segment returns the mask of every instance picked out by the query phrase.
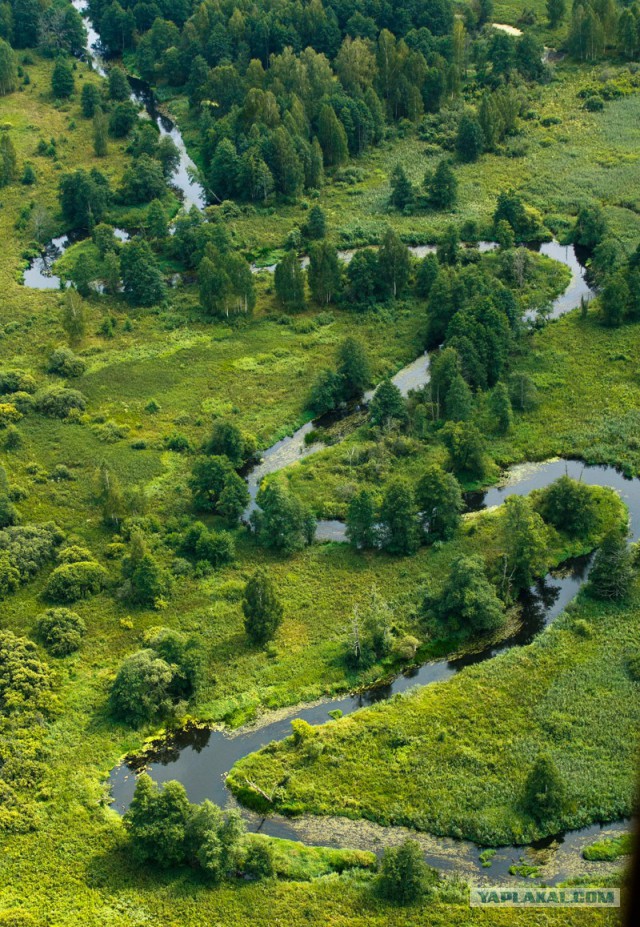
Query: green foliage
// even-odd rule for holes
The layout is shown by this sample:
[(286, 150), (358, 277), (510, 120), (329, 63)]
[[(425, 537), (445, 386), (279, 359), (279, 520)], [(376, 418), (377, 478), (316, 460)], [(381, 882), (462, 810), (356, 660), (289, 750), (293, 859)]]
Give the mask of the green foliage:
[(46, 710), (49, 705), (49, 694), (51, 686), (51, 680), (48, 668), (38, 657), (35, 645), (26, 639), (17, 637), (10, 631), (2, 630), (0, 634), (0, 714), (4, 717), (14, 714), (18, 715), (26, 710), (41, 708)]
[(124, 581), (124, 585), (121, 590), (122, 597), (137, 605), (152, 606), (166, 596), (170, 589), (170, 577), (158, 562), (150, 550), (143, 533), (135, 529), (131, 535), (129, 551), (122, 561), (122, 577)]
[(444, 443), (448, 451), (450, 468), (458, 475), (474, 479), (480, 479), (487, 471), (487, 463), (485, 443), (481, 434), (475, 424), (467, 422), (448, 422), (441, 432)]
[(166, 287), (160, 270), (148, 243), (143, 240), (135, 240), (125, 244), (122, 248), (120, 262), (124, 295), (128, 302), (135, 306), (150, 306), (160, 302), (164, 299), (166, 292)]
[(476, 117), (470, 113), (465, 113), (460, 120), (456, 141), (456, 151), (461, 161), (466, 162), (472, 162), (477, 160), (482, 152), (483, 148), (483, 138), (482, 131)]
[(382, 548), (392, 554), (407, 555), (414, 553), (417, 549), (419, 541), (416, 505), (415, 498), (410, 484), (405, 479), (397, 479), (390, 482), (387, 487), (381, 504), (379, 518), (381, 529), (381, 544)]
[(303, 310), (305, 303), (304, 274), (295, 250), (289, 250), (276, 266), (274, 280), (275, 288), (278, 299), (284, 308), (291, 311)]
[(392, 621), (392, 613), (387, 602), (383, 599), (374, 585), (370, 592), (368, 599), (354, 608), (352, 619), (352, 635), (348, 645), (347, 656), (347, 663), (355, 668), (363, 669), (369, 667), (388, 656), (392, 648), (393, 640), (391, 631)]
[(539, 822), (546, 822), (557, 820), (561, 814), (566, 804), (566, 790), (555, 764), (550, 756), (542, 755), (537, 759), (526, 780), (524, 798), (524, 805), (528, 812)]
[(490, 396), (489, 403), (489, 411), (493, 425), (497, 433), (503, 435), (508, 433), (512, 427), (513, 417), (512, 407), (507, 386), (503, 382), (499, 382), (494, 388)]
[(0, 531), (0, 598), (5, 596), (33, 578), (46, 563), (52, 559), (58, 546), (65, 536), (53, 522), (40, 525), (9, 526)]
[(172, 669), (166, 661), (158, 656), (153, 649), (144, 649), (126, 658), (119, 669), (110, 692), (110, 709), (115, 717), (133, 726), (138, 726), (166, 713), (172, 705), (169, 692), (173, 677)]
[(9, 44), (2, 38), (0, 38), (0, 97), (15, 91), (17, 83), (17, 67), (14, 53)]
[(319, 305), (329, 305), (340, 291), (342, 277), (342, 273), (335, 246), (324, 240), (312, 243), (309, 253), (309, 265), (307, 273), (309, 287), (313, 298)]
[(606, 220), (602, 208), (597, 204), (591, 203), (581, 207), (577, 216), (573, 232), (573, 242), (589, 249), (593, 249), (599, 244), (606, 234), (607, 229)]
[(263, 547), (278, 550), (288, 554), (301, 549), (312, 542), (315, 532), (316, 521), (311, 512), (291, 493), (276, 482), (272, 482), (260, 489), (256, 501), (258, 507), (251, 515), (251, 521), (258, 541)]
[(558, 530), (563, 531), (572, 536), (588, 537), (597, 525), (597, 512), (594, 497), (589, 487), (574, 480), (565, 475), (557, 480), (541, 492), (536, 502), (536, 507), (546, 522), (554, 526)]
[(346, 532), (351, 544), (358, 549), (370, 549), (375, 547), (377, 543), (376, 516), (374, 501), (370, 493), (362, 489), (349, 503), (346, 521)]
[(397, 847), (386, 848), (383, 854), (378, 882), (379, 891), (387, 899), (402, 905), (413, 904), (430, 892), (439, 879), (437, 871), (427, 865), (424, 861), (420, 845), (415, 841), (408, 839)]
[(442, 159), (438, 164), (433, 174), (426, 174), (424, 185), (429, 203), (436, 209), (445, 210), (450, 210), (456, 205), (457, 199), (458, 182), (454, 170), (448, 160)]
[(601, 600), (620, 601), (626, 599), (629, 594), (634, 576), (631, 555), (624, 535), (619, 531), (614, 530), (607, 534), (597, 552), (589, 574), (589, 583), (588, 588), (591, 595)]
[(51, 602), (70, 603), (98, 594), (106, 585), (108, 578), (106, 570), (97, 562), (87, 561), (86, 562), (66, 563), (55, 568), (49, 576), (45, 589), (45, 595)]
[(401, 426), (406, 425), (408, 421), (408, 412), (405, 400), (397, 386), (389, 379), (385, 379), (377, 388), (369, 406), (369, 413), (372, 424), (387, 429), (394, 425)]
[(460, 516), (464, 506), (460, 485), (454, 476), (444, 471), (436, 465), (432, 465), (427, 468), (418, 481), (415, 492), (422, 532), (427, 543), (437, 540), (450, 540), (454, 535), (460, 523)]
[(86, 633), (86, 623), (74, 612), (65, 608), (57, 608), (48, 610), (36, 620), (36, 630), (39, 637), (48, 651), (54, 656), (61, 657), (69, 655), (79, 649), (83, 637)]
[(504, 577), (518, 589), (530, 586), (535, 576), (541, 575), (545, 562), (548, 543), (547, 530), (540, 515), (534, 511), (529, 500), (521, 496), (511, 496), (505, 500), (502, 541), (504, 556)]
[(257, 447), (255, 436), (243, 432), (241, 428), (231, 421), (224, 419), (220, 419), (214, 422), (211, 433), (204, 446), (204, 451), (208, 454), (221, 457), (226, 456), (236, 469), (240, 469), (256, 456)]
[(85, 118), (90, 119), (94, 117), (96, 110), (100, 105), (101, 101), (101, 95), (98, 87), (94, 83), (84, 82), (81, 93), (81, 104), (82, 114)]
[(263, 644), (274, 637), (283, 615), (283, 606), (278, 596), (272, 579), (268, 573), (263, 570), (257, 570), (246, 584), (242, 605), (245, 622), (245, 628), (247, 635), (254, 643)]
[(622, 835), (610, 838), (605, 838), (598, 840), (586, 847), (582, 852), (583, 858), (590, 861), (611, 861), (633, 854), (634, 840), (633, 835), (629, 834), (622, 834)]
[(503, 625), (505, 620), (505, 609), (497, 595), (494, 587), (487, 578), (484, 564), (477, 558), (461, 556), (453, 562), (449, 576), (438, 599), (433, 602), (426, 602), (428, 611), (433, 614), (440, 625), (449, 635), (458, 633), (467, 634), (490, 633), (495, 631)]
[(249, 494), (244, 481), (235, 471), (232, 461), (227, 456), (199, 456), (193, 462), (189, 484), (193, 497), (195, 509), (216, 512), (224, 516), (229, 524), (236, 524), (249, 502)]
[(68, 348), (64, 347), (60, 347), (53, 352), (50, 357), (48, 367), (49, 372), (65, 377), (73, 378), (81, 376), (84, 372), (86, 368), (86, 364), (84, 360), (76, 355)]
[(54, 97), (61, 99), (65, 99), (71, 96), (74, 90), (74, 78), (71, 66), (65, 58), (60, 57), (56, 61), (51, 80), (51, 87)]

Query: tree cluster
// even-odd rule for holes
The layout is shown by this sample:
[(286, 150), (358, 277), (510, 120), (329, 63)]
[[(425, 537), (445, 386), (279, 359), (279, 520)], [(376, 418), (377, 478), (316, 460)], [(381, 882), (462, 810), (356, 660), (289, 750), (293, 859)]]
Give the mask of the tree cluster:
[(175, 709), (179, 703), (187, 701), (194, 696), (201, 681), (203, 670), (203, 656), (200, 644), (197, 640), (172, 629), (161, 628), (150, 631), (145, 641), (146, 647), (126, 658), (120, 667), (111, 688), (109, 699), (111, 711), (115, 717), (133, 726), (138, 726), (163, 716)]

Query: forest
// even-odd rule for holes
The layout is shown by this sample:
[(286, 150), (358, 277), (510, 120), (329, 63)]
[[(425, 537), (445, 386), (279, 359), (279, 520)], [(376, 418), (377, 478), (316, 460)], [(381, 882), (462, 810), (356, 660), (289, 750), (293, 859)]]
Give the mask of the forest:
[[(635, 847), (640, 717), (640, 379), (640, 6), (624, 0), (203, 0), (5, 0), (0, 3), (0, 672), (0, 926), (270, 924), (614, 927), (633, 920), (630, 866)], [(621, 892), (622, 906), (480, 910), (469, 903), (475, 888)]]

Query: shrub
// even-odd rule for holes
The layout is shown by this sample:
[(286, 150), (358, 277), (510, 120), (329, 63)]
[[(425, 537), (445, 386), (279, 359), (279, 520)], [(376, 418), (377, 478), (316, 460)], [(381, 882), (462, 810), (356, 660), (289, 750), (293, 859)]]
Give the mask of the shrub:
[(425, 896), (435, 885), (438, 880), (437, 871), (428, 866), (424, 861), (419, 844), (412, 840), (407, 840), (399, 846), (385, 849), (378, 878), (378, 886), (383, 897), (400, 904), (410, 904)]
[(22, 413), (11, 403), (0, 403), (0, 428), (6, 428), (11, 425), (14, 424), (22, 419)]
[(53, 352), (49, 360), (48, 368), (48, 372), (71, 378), (81, 376), (84, 372), (86, 368), (86, 364), (84, 360), (76, 355), (68, 347), (60, 347)]
[(110, 708), (115, 717), (134, 726), (147, 722), (167, 711), (171, 705), (169, 690), (173, 677), (172, 668), (151, 649), (144, 649), (126, 658), (121, 665), (113, 684), (110, 696)]
[(33, 376), (27, 373), (20, 371), (0, 370), (0, 394), (14, 393), (20, 391), (30, 393), (36, 392), (36, 382)]
[(59, 563), (64, 564), (83, 562), (89, 562), (93, 560), (93, 554), (86, 548), (76, 545), (72, 545), (62, 549), (58, 552), (57, 559)]
[(86, 407), (86, 397), (79, 391), (59, 386), (51, 386), (39, 392), (36, 396), (36, 408), (39, 413), (52, 417), (61, 418), (67, 418), (72, 410), (84, 411)]
[(72, 602), (99, 593), (106, 585), (108, 574), (102, 566), (93, 561), (82, 561), (73, 563), (65, 563), (54, 569), (49, 578), (45, 588), (45, 596), (53, 602)]
[(86, 633), (86, 626), (81, 617), (74, 612), (66, 608), (48, 609), (37, 621), (36, 628), (39, 637), (48, 651), (54, 656), (62, 657), (75, 652), (80, 646), (83, 637)]

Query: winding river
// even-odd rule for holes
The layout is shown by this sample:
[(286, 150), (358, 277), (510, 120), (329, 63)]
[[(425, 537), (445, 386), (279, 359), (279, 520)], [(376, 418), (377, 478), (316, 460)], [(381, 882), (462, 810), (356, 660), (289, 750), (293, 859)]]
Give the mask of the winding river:
[[(430, 663), (402, 674), (390, 682), (355, 695), (348, 695), (281, 712), (260, 725), (233, 732), (192, 727), (157, 742), (145, 758), (146, 768), (158, 783), (176, 778), (184, 784), (192, 801), (212, 800), (224, 807), (236, 804), (225, 785), (225, 776), (236, 761), (270, 742), (289, 736), (291, 719), (301, 718), (314, 725), (328, 722), (328, 712), (339, 709), (344, 715), (412, 688), (446, 680), (469, 664), (489, 659), (511, 647), (524, 645), (560, 614), (585, 582), (591, 557), (575, 559), (537, 583), (522, 599), (523, 621), (518, 633), (508, 640), (464, 657)], [(602, 833), (613, 834), (628, 829), (626, 821), (604, 826), (595, 825), (528, 847), (504, 847), (497, 850), (489, 871), (481, 866), (478, 847), (468, 841), (417, 834), (428, 862), (438, 868), (495, 880), (508, 878), (508, 869), (526, 855), (527, 861), (540, 864), (545, 877), (552, 881), (574, 875), (575, 861), (582, 847)], [(621, 494), (629, 508), (633, 540), (640, 536), (640, 480), (628, 480), (612, 468), (584, 466), (576, 461), (559, 461), (514, 468), (501, 486), (466, 496), (470, 512), (499, 504), (511, 494), (523, 495), (547, 485), (565, 472), (587, 483), (611, 487)], [(248, 829), (322, 846), (351, 846), (375, 850), (403, 839), (408, 832), (400, 828), (383, 828), (365, 821), (351, 822), (341, 818), (305, 818), (293, 820), (276, 815), (263, 818), (242, 808)], [(178, 128), (159, 108), (155, 96), (146, 82), (130, 78), (133, 99), (157, 125), (161, 134), (171, 136), (181, 156), (171, 182), (180, 191), (185, 207), (203, 208), (208, 200)], [(323, 443), (305, 443), (315, 425), (310, 422), (268, 449), (247, 477), (253, 503), (262, 478), (324, 448)], [(563, 247), (556, 240), (540, 245), (539, 252), (565, 264), (572, 272), (571, 283), (554, 303), (549, 317), (556, 318), (593, 296), (582, 264), (573, 246)], [(50, 271), (53, 264), (78, 237), (72, 233), (52, 240), (24, 273), (24, 285), (41, 289), (58, 288), (61, 281)], [(123, 813), (133, 797), (139, 764), (133, 759), (116, 767), (108, 777), (115, 810)], [(429, 359), (425, 352), (392, 378), (404, 395), (429, 381)], [(100, 50), (100, 41), (87, 16), (87, 0), (72, 0), (74, 7), (84, 16), (88, 35), (86, 56), (97, 72), (106, 77), (107, 66)], [(344, 540), (344, 525), (336, 521), (321, 521), (317, 533), (318, 540)], [(419, 258), (436, 249), (430, 244), (409, 249)], [(603, 864), (581, 863), (581, 871), (601, 872)], [(339, 251), (340, 260), (348, 264), (355, 250)], [(479, 251), (494, 249), (493, 242), (480, 242)], [(252, 267), (253, 271), (273, 271), (275, 267)], [(123, 229), (116, 232), (122, 241), (129, 237)]]
[[(388, 683), (363, 691), (276, 713), (256, 725), (233, 732), (191, 726), (154, 743), (143, 759), (130, 758), (113, 769), (108, 780), (115, 810), (123, 814), (133, 797), (137, 772), (144, 767), (159, 784), (174, 779), (183, 783), (192, 801), (199, 802), (207, 798), (224, 807), (237, 806), (225, 783), (226, 774), (237, 761), (269, 743), (289, 736), (293, 718), (300, 718), (315, 726), (329, 721), (329, 712), (339, 710), (345, 715), (413, 688), (445, 681), (471, 664), (491, 659), (507, 649), (527, 644), (564, 610), (587, 579), (591, 556), (573, 559), (535, 584), (521, 599), (523, 621), (517, 633), (507, 640), (461, 657), (432, 662), (402, 673)], [(497, 850), (489, 870), (482, 866), (477, 845), (467, 841), (417, 834), (428, 863), (443, 871), (455, 871), (477, 879), (508, 880), (510, 867), (523, 860), (541, 867), (541, 874), (549, 883), (567, 878), (579, 872), (601, 874), (608, 865), (580, 860), (581, 849), (600, 835), (613, 835), (628, 830), (629, 822), (621, 821), (606, 825), (594, 825), (545, 840), (528, 847), (502, 847)], [(499, 505), (510, 495), (524, 495), (548, 485), (565, 473), (590, 485), (607, 486), (619, 493), (629, 509), (631, 539), (640, 540), (640, 479), (628, 479), (611, 467), (587, 466), (576, 460), (554, 460), (539, 464), (527, 464), (512, 468), (499, 486), (466, 495), (467, 511), (477, 511)], [(264, 817), (241, 808), (249, 830), (323, 846), (348, 846), (377, 850), (402, 840), (409, 832), (401, 828), (386, 828), (363, 821), (353, 822), (340, 817), (291, 819), (276, 815)], [(309, 422), (291, 436), (274, 444), (247, 477), (253, 501), (262, 478), (325, 447), (321, 444), (306, 444), (307, 436), (315, 425)], [(593, 295), (574, 250), (550, 242), (545, 253), (566, 263), (572, 270), (572, 281), (552, 307), (551, 318), (557, 317)], [(428, 355), (423, 354), (393, 377), (403, 394), (428, 382)], [(338, 521), (319, 522), (317, 537), (321, 540), (344, 540), (344, 525)]]

